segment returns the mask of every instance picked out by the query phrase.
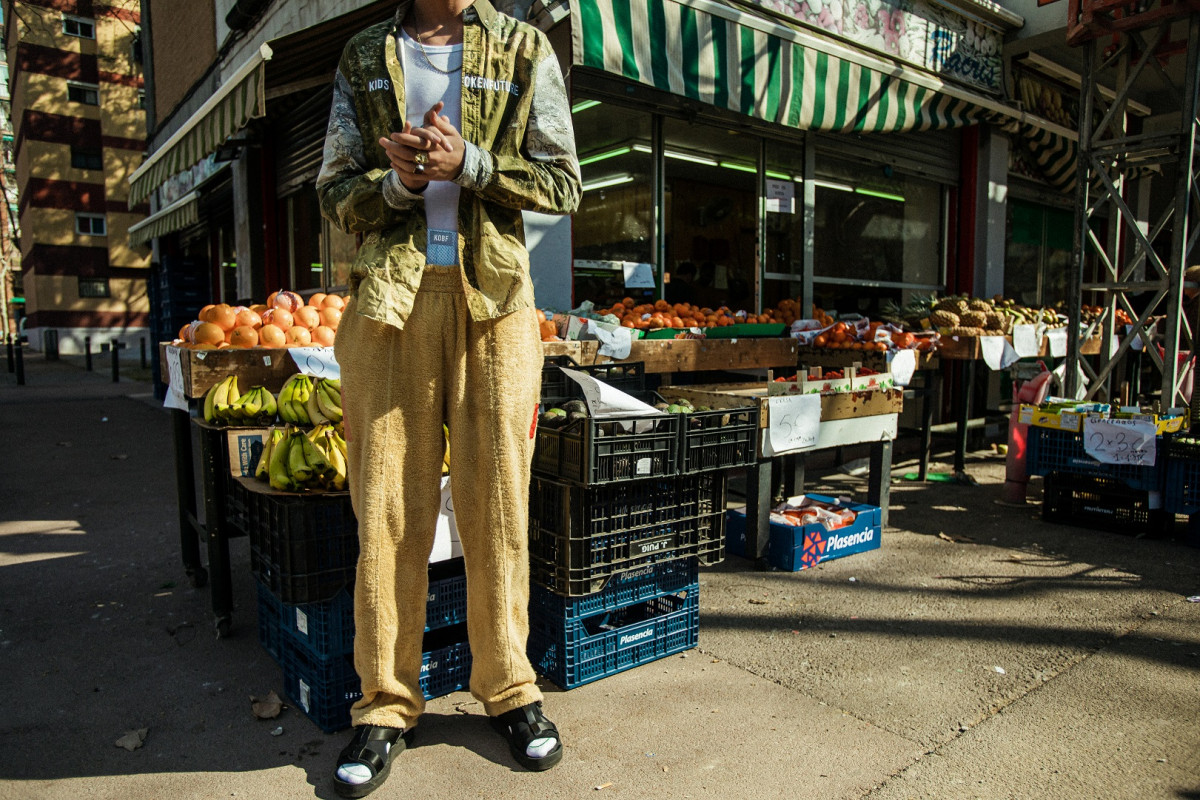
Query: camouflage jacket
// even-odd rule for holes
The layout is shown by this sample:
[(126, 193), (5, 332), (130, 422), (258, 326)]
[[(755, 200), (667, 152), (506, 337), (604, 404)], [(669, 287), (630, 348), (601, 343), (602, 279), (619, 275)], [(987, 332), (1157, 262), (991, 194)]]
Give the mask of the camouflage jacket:
[[(455, 180), (462, 188), (459, 203), (459, 263), (463, 265), (468, 307), (474, 320), (495, 318), (534, 304), (521, 210), (563, 215), (575, 212), (581, 196), (580, 176), (563, 76), (551, 47), (542, 31), (496, 11), (487, 0), (478, 0), (464, 12), (461, 133), (466, 143), (462, 173)], [(348, 41), (339, 64), (321, 171), (315, 183), (324, 215), (345, 232), (363, 234), (363, 241), (351, 270), (350, 284), (359, 314), (401, 328), (411, 311), (424, 266), (427, 229), (421, 194), (408, 191), (391, 168), (378, 139), (404, 127), (405, 85), (396, 36), (413, 0), (401, 0), (393, 21), (369, 27)]]

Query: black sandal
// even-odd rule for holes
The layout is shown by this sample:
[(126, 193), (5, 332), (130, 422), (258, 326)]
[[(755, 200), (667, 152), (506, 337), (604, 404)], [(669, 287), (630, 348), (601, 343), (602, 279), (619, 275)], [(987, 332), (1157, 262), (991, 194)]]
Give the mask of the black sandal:
[[(561, 761), (563, 750), (558, 730), (552, 722), (542, 713), (540, 701), (504, 713), (491, 719), (493, 727), (507, 739), (512, 754), (520, 765), (532, 771), (541, 771), (549, 769)], [(528, 755), (527, 750), (530, 743), (539, 738), (553, 738), (556, 743), (553, 749), (543, 757), (535, 758)]]
[[(333, 782), (336, 793), (341, 797), (361, 799), (382, 785), (389, 773), (391, 762), (412, 743), (415, 731), (372, 725), (364, 725), (356, 728), (353, 739), (339, 754)], [(364, 783), (352, 783), (341, 780), (336, 773), (336, 769), (349, 764), (361, 764), (371, 770), (372, 777)]]

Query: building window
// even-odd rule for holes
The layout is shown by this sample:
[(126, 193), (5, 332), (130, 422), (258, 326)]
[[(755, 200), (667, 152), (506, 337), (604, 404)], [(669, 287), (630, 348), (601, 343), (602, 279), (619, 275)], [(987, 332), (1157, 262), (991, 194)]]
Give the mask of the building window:
[(111, 293), (108, 278), (92, 278), (78, 277), (78, 292), (80, 298), (106, 298), (111, 297)]
[(95, 39), (95, 28), (94, 21), (87, 18), (63, 15), (63, 34), (71, 36), (89, 39)]
[(75, 215), (76, 223), (76, 232), (83, 235), (103, 236), (107, 236), (106, 219), (104, 215), (78, 213)]
[(68, 83), (68, 101), (91, 105), (99, 105), (99, 86), (95, 84)]
[(71, 164), (73, 168), (81, 169), (98, 170), (103, 168), (103, 164), (102, 153), (100, 149), (75, 147), (71, 147)]

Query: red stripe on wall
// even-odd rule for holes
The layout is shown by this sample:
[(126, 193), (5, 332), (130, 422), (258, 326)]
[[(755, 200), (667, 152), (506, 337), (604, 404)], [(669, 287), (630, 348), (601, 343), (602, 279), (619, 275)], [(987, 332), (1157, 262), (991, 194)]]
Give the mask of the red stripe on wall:
[(98, 81), (102, 83), (107, 83), (123, 85), (138, 88), (142, 88), (144, 84), (142, 76), (111, 72), (100, 70), (98, 73)]
[(27, 5), (31, 5), (85, 17), (93, 17), (93, 0), (22, 0)]
[(18, 44), (15, 60), (15, 72), (26, 71), (71, 80), (96, 84), (100, 81), (96, 55), (87, 55), (45, 46), (23, 42)]
[(148, 312), (94, 311), (80, 311), (48, 309), (35, 311), (27, 317), (26, 328), (33, 328), (111, 327), (110, 328), (149, 327), (149, 316)]
[(94, 184), (38, 178), (30, 178), (21, 193), (19, 213), (24, 214), (27, 207), (61, 209), (67, 209), (80, 212), (101, 213), (106, 212), (105, 189), (102, 184)]
[(143, 152), (146, 148), (146, 143), (144, 139), (137, 139), (116, 137), (107, 135), (101, 137), (101, 146), (108, 148)]
[(95, 5), (95, 17), (111, 17), (136, 24), (140, 24), (140, 12), (112, 6)]
[(100, 121), (96, 119), (89, 119), (33, 110), (26, 107), (23, 113), (14, 147), (15, 154), (18, 155), (25, 139), (36, 141), (96, 148), (103, 145)]

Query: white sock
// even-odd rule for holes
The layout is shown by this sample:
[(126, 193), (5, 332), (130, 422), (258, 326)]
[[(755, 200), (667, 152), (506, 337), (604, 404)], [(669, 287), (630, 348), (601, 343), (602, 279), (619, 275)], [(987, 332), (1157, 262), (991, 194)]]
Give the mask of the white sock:
[(531, 758), (543, 758), (552, 751), (557, 744), (557, 739), (550, 737), (541, 737), (531, 741), (527, 746), (526, 751), (526, 755)]
[[(354, 785), (358, 785), (368, 782), (372, 777), (372, 773), (370, 768), (364, 764), (356, 763), (342, 764), (338, 767), (337, 774), (338, 779), (345, 783)], [(391, 743), (385, 743), (385, 759), (391, 748)]]

